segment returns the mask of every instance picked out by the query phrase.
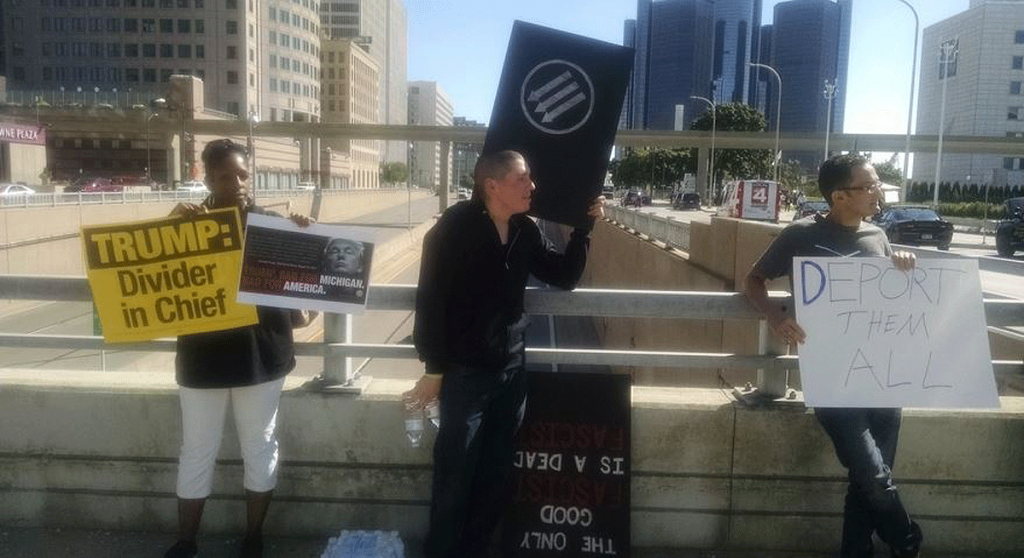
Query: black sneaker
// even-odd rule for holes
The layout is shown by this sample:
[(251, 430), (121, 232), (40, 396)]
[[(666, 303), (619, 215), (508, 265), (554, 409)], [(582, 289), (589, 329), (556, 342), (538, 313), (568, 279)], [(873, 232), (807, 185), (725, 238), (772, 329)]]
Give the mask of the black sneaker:
[(261, 535), (246, 536), (241, 542), (239, 558), (262, 558), (263, 554), (263, 540)]
[(168, 549), (164, 555), (164, 558), (195, 558), (197, 555), (197, 546), (195, 542), (196, 541), (178, 540), (173, 546)]

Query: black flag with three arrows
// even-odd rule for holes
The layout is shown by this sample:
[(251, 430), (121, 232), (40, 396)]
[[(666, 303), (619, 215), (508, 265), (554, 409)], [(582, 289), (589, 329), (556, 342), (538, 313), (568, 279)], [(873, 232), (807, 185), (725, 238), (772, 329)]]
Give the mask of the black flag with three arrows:
[(601, 193), (633, 61), (633, 49), (516, 20), (513, 28), (484, 146), (484, 153), (510, 149), (523, 153), (531, 169), (536, 188), (530, 214), (547, 220), (582, 227), (588, 226), (587, 209), (591, 200)]

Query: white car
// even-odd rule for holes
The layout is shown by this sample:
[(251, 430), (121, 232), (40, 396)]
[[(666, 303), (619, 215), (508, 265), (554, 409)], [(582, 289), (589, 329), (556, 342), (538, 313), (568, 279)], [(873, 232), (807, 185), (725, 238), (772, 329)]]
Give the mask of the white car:
[(5, 197), (12, 197), (33, 194), (37, 193), (33, 189), (21, 184), (11, 184), (0, 184), (0, 196)]
[(199, 181), (185, 181), (182, 185), (178, 190), (195, 193), (208, 194), (209, 190), (203, 182)]

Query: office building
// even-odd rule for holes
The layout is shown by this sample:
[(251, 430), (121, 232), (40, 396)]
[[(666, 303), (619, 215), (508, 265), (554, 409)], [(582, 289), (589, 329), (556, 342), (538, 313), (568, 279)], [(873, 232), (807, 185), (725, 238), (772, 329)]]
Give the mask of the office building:
[(761, 13), (762, 9), (761, 0), (715, 0), (713, 7), (714, 17), (714, 71), (713, 78), (716, 88), (714, 96), (716, 102), (727, 103), (748, 103), (751, 99), (752, 74), (746, 64), (757, 59), (760, 43)]
[[(829, 101), (823, 95), (825, 80), (837, 83), (837, 93), (832, 100), (831, 130), (836, 133), (841, 132), (844, 112), (846, 81), (845, 71), (849, 54), (848, 30), (852, 0), (793, 0), (775, 5), (771, 37), (772, 52), (770, 65), (778, 71), (782, 84), (781, 107), (781, 132), (826, 133)], [(797, 160), (806, 172), (815, 172), (823, 157), (823, 150), (812, 152), (785, 152), (782, 160)], [(767, 81), (770, 103), (764, 107), (770, 130), (775, 128), (777, 87), (773, 76), (765, 75), (758, 78)]]
[[(999, 136), (1024, 138), (1024, 0), (972, 0), (967, 10), (924, 29), (920, 53), (919, 94), (916, 119), (916, 134), (935, 135), (939, 133), (939, 121), (945, 88), (945, 135)], [(944, 153), (940, 181), (982, 184), (997, 186), (1024, 184), (1024, 149), (1019, 156)], [(913, 177), (915, 181), (932, 183), (935, 178), (936, 153), (914, 155)], [(945, 44), (949, 56), (943, 59), (940, 53)]]
[(712, 28), (713, 7), (707, 0), (639, 0), (635, 26), (627, 23), (625, 30), (635, 29), (633, 40), (636, 50), (633, 79), (629, 98), (632, 103), (628, 120), (632, 129), (651, 129), (670, 130), (676, 127), (678, 111), (683, 112), (684, 129), (704, 107), (703, 103), (689, 98), (692, 94), (711, 98)]
[[(476, 163), (483, 146), (482, 142), (476, 143), (457, 141), (452, 143), (452, 181), (455, 186), (473, 189), (473, 176)], [(452, 126), (476, 128), (482, 130), (487, 129), (485, 124), (461, 117), (454, 117)]]
[[(379, 69), (379, 95), (381, 123), (403, 125), (408, 124), (407, 53), (407, 17), (403, 0), (325, 0), (319, 5), (320, 21), (326, 35), (332, 38), (351, 38), (372, 56)], [(390, 162), (406, 162), (406, 142), (385, 142), (383, 159)]]
[[(379, 70), (375, 61), (350, 38), (342, 39), (324, 39), (321, 44), (321, 82), (323, 123), (362, 124), (380, 124), (379, 81)], [(331, 151), (331, 157), (347, 156), (351, 165), (351, 178), (349, 184), (354, 189), (379, 188), (380, 164), (380, 141), (331, 138), (324, 142)]]
[(5, 43), (8, 68), (8, 90), (20, 91), (61, 92), (61, 101), (85, 103), (89, 100), (120, 106), (130, 102), (144, 101), (166, 92), (172, 75), (192, 75), (204, 80), (205, 107), (242, 117), (254, 114), (261, 120), (312, 121), (319, 120), (319, 29), (316, 0), (255, 2), (251, 0), (42, 0), (5, 5), (5, 14), (11, 25)]
[[(445, 92), (436, 82), (422, 81), (409, 82), (409, 124), (427, 126), (451, 126), (453, 122), (453, 107)], [(421, 188), (451, 188), (453, 181), (451, 170), (451, 153), (442, 161), (440, 142), (422, 141), (411, 142), (411, 150), (409, 154), (409, 167), (412, 183)], [(442, 183), (442, 165), (446, 166), (448, 183)]]

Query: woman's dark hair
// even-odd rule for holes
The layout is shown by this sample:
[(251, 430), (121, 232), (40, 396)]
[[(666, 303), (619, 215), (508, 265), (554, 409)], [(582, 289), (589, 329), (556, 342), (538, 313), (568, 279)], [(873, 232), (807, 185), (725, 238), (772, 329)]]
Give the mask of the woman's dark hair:
[(852, 170), (857, 167), (870, 165), (870, 160), (856, 153), (833, 155), (823, 162), (819, 170), (818, 183), (821, 194), (830, 207), (833, 205), (831, 195), (834, 191), (849, 187), (852, 180)]
[(202, 152), (201, 159), (207, 174), (217, 167), (224, 163), (230, 156), (236, 153), (242, 155), (244, 159), (248, 154), (246, 148), (242, 145), (235, 142), (230, 139), (224, 138), (208, 142)]
[(525, 160), (524, 156), (515, 150), (505, 150), (481, 154), (476, 163), (474, 170), (474, 186), (472, 198), (479, 201), (484, 201), (484, 184), (487, 178), (497, 180), (503, 178), (511, 169), (515, 160)]

